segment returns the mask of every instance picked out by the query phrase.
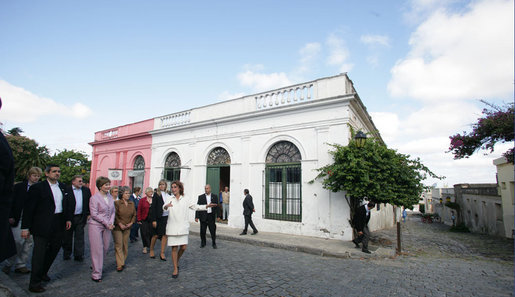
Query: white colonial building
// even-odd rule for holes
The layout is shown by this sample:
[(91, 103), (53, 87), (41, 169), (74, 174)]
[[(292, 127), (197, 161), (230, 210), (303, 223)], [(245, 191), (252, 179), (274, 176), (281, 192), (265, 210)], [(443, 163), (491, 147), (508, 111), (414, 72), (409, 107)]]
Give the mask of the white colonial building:
[[(352, 240), (352, 230), (349, 223), (349, 207), (343, 193), (334, 193), (323, 188), (320, 181), (309, 183), (317, 174), (316, 169), (332, 162), (329, 144), (347, 145), (351, 137), (351, 127), (380, 139), (379, 134), (347, 75), (341, 74), (287, 87), (154, 118), (154, 129), (148, 132), (152, 135), (150, 174), (150, 186), (156, 187), (160, 179), (164, 178), (170, 181), (179, 179), (184, 183), (186, 195), (195, 197), (203, 192), (203, 186), (208, 182), (215, 193), (229, 185), (231, 194), (229, 226), (242, 228), (244, 224), (242, 204), (243, 190), (247, 188), (253, 197), (256, 211), (253, 218), (258, 230), (264, 231), (333, 238), (347, 240)], [(372, 230), (393, 225), (393, 210), (388, 206), (374, 212), (371, 223)]]

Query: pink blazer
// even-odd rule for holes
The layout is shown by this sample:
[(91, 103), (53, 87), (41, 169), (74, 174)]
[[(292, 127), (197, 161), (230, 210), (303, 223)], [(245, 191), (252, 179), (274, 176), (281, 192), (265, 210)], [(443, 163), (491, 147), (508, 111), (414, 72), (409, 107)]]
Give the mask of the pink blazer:
[(109, 204), (107, 203), (100, 193), (101, 192), (96, 192), (90, 199), (89, 205), (90, 213), (90, 218), (89, 223), (96, 225), (102, 225), (106, 228), (110, 228), (108, 226), (114, 224), (115, 216), (115, 207), (113, 198), (109, 194), (107, 195)]

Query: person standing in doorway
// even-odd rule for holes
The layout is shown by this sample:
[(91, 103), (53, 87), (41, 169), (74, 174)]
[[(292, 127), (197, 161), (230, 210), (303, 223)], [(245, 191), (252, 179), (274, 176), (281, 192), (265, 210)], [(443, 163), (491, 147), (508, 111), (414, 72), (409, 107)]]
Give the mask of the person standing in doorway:
[(65, 231), (63, 245), (63, 259), (68, 261), (71, 257), (73, 247), (74, 260), (77, 261), (82, 262), (84, 257), (84, 228), (89, 216), (89, 202), (91, 195), (91, 190), (83, 185), (83, 175), (75, 175), (72, 179), (72, 186), (67, 189), (70, 194), (70, 203), (71, 211), (75, 214), (72, 218), (72, 224), (70, 229)]
[(370, 211), (375, 207), (375, 202), (371, 201), (366, 204), (359, 207), (357, 209), (352, 222), (358, 234), (358, 238), (351, 240), (356, 246), (356, 248), (359, 248), (359, 243), (362, 243), (362, 251), (369, 254), (371, 253), (368, 249), (368, 243), (370, 236), (368, 225), (369, 220), (371, 215)]
[(244, 209), (243, 213), (245, 221), (245, 227), (243, 231), (240, 235), (245, 235), (247, 234), (248, 226), (250, 225), (254, 232), (250, 235), (256, 235), (258, 232), (252, 220), (252, 213), (256, 211), (255, 210), (252, 197), (249, 193), (249, 189), (245, 189), (244, 192), (245, 197), (243, 203), (243, 209)]
[(206, 243), (206, 229), (209, 228), (210, 233), (212, 241), (212, 246), (215, 250), (217, 248), (216, 241), (216, 223), (215, 225), (217, 210), (218, 212), (218, 198), (216, 194), (211, 193), (211, 186), (208, 184), (206, 184), (205, 189), (205, 193), (198, 196), (197, 205), (205, 205), (216, 204), (216, 206), (208, 208), (207, 211), (196, 211), (195, 218), (195, 222), (198, 222), (200, 219), (200, 226), (201, 248), (205, 247)]
[(225, 186), (224, 190), (222, 193), (222, 200), (223, 216), (223, 220), (226, 221), (228, 220), (229, 212), (229, 206), (230, 198), (229, 187)]
[(69, 205), (69, 195), (66, 190), (66, 186), (58, 181), (61, 173), (59, 165), (49, 164), (45, 169), (46, 180), (33, 185), (29, 188), (28, 197), (23, 211), (22, 228), (21, 237), (27, 239), (32, 233), (34, 244), (32, 259), (32, 268), (29, 285), (29, 291), (37, 293), (44, 292), (45, 288), (42, 285), (42, 281), (51, 281), (47, 274), (61, 247), (63, 241), (64, 231), (70, 229), (73, 214)]
[(32, 167), (27, 173), (27, 180), (16, 184), (14, 187), (13, 201), (9, 221), (16, 245), (17, 254), (5, 261), (5, 266), (1, 269), (6, 274), (10, 273), (12, 265), (15, 265), (15, 272), (25, 274), (30, 273), (30, 270), (26, 266), (31, 251), (32, 251), (33, 242), (32, 235), (25, 239), (21, 237), (21, 225), (20, 223), (25, 203), (28, 198), (28, 191), (30, 187), (38, 182), (42, 174), (42, 170), (38, 167)]

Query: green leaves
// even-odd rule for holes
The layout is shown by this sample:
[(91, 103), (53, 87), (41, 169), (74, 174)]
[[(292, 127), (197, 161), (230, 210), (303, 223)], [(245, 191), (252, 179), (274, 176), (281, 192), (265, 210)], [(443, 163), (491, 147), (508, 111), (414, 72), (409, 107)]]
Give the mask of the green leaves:
[(13, 156), (15, 161), (15, 181), (21, 181), (25, 179), (28, 171), (31, 167), (39, 167), (44, 169), (50, 157), (48, 149), (44, 146), (39, 146), (37, 142), (34, 140), (19, 134), (20, 129), (17, 130), (13, 129), (9, 130), (16, 132), (12, 135), (8, 134), (6, 138), (13, 152)]
[(84, 183), (88, 183), (90, 175), (91, 161), (88, 160), (88, 156), (83, 152), (66, 149), (55, 154), (50, 158), (50, 162), (59, 165), (61, 170), (61, 174), (60, 181), (70, 185), (73, 175), (83, 175), (83, 179)]
[(421, 163), (419, 159), (410, 159), (409, 155), (401, 154), (372, 139), (368, 139), (362, 148), (357, 147), (352, 140), (347, 147), (336, 144), (331, 145), (334, 150), (329, 152), (333, 155), (334, 163), (318, 169), (319, 175), (314, 179), (322, 179), (323, 187), (334, 192), (346, 191), (349, 196), (360, 201), (365, 197), (378, 203), (387, 203), (399, 206), (411, 207), (418, 202), (420, 196), (425, 188), (422, 182), (427, 175), (436, 178), (443, 178), (437, 176)]

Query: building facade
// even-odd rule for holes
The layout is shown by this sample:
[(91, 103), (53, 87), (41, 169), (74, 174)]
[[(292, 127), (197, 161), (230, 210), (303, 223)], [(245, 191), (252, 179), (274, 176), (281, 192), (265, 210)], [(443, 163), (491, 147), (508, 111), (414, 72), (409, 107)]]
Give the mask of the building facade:
[[(149, 186), (156, 187), (160, 179), (165, 179), (169, 182), (179, 179), (185, 184), (185, 195), (193, 197), (202, 194), (206, 183), (210, 184), (215, 194), (228, 185), (231, 193), (228, 225), (237, 228), (244, 227), (243, 204), (243, 189), (249, 189), (254, 201), (255, 209), (254, 221), (258, 229), (264, 231), (352, 240), (352, 231), (349, 221), (349, 207), (343, 193), (336, 193), (323, 189), (320, 181), (311, 182), (317, 175), (317, 169), (331, 162), (330, 144), (347, 145), (351, 137), (351, 129), (360, 130), (380, 140), (379, 134), (347, 75), (342, 74), (282, 88), (153, 118), (153, 128), (148, 132), (151, 136), (151, 149)], [(385, 206), (373, 216), (370, 223), (371, 230), (394, 225), (392, 206)], [(111, 166), (124, 166), (120, 163)]]
[(150, 175), (151, 153), (152, 137), (149, 132), (154, 128), (154, 119), (147, 120), (118, 127), (102, 131), (96, 132), (94, 141), (89, 143), (93, 149), (90, 182), (90, 188), (93, 194), (97, 191), (95, 183), (96, 178), (100, 176), (105, 176), (111, 178), (111, 184), (115, 186), (121, 186), (126, 185), (132, 188), (138, 186), (142, 188), (148, 186)]
[(497, 179), (498, 189), (501, 196), (502, 202), (502, 214), (503, 218), (504, 228), (505, 237), (510, 238), (514, 238), (514, 212), (515, 202), (514, 169), (514, 164), (509, 162), (504, 156), (500, 158), (496, 159), (492, 162), (497, 168)]

